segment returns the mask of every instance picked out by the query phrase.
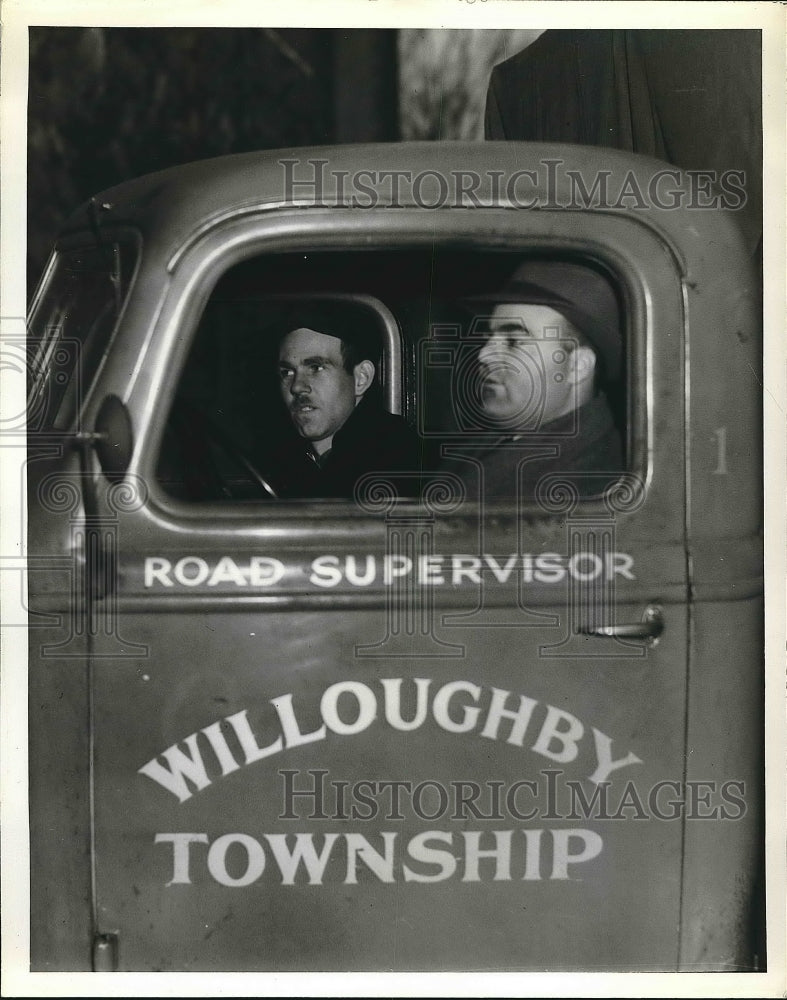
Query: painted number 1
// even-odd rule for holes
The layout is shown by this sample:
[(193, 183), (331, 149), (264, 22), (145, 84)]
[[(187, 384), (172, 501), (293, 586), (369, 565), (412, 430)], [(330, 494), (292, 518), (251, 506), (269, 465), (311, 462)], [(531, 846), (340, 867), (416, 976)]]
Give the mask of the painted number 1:
[(717, 442), (717, 465), (713, 473), (715, 475), (727, 475), (726, 450), (726, 427), (722, 427), (715, 430), (713, 434)]

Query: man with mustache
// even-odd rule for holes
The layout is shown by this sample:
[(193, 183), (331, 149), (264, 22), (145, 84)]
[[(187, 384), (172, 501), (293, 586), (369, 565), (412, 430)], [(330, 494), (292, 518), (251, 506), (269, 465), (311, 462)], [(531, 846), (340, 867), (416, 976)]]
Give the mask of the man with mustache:
[(476, 411), (478, 428), (467, 432), (476, 442), (451, 449), (452, 457), (444, 467), (460, 475), (471, 499), (532, 501), (547, 487), (547, 477), (556, 473), (583, 497), (602, 492), (623, 469), (621, 440), (605, 387), (619, 377), (622, 351), (618, 307), (613, 288), (601, 274), (585, 266), (567, 262), (530, 261), (521, 265), (499, 292), (471, 300), (473, 337), (483, 333), (484, 341), (478, 351), (476, 379), (457, 403)]
[(278, 371), (281, 395), (299, 438), (283, 452), (283, 484), (280, 488), (281, 496), (302, 497), (353, 498), (357, 481), (366, 473), (376, 472), (393, 483), (398, 495), (416, 495), (415, 479), (396, 477), (395, 473), (418, 470), (419, 440), (403, 418), (384, 410), (376, 382), (375, 350), (370, 346), (370, 336), (359, 314), (346, 305), (327, 302), (296, 308), (287, 316), (279, 348)]

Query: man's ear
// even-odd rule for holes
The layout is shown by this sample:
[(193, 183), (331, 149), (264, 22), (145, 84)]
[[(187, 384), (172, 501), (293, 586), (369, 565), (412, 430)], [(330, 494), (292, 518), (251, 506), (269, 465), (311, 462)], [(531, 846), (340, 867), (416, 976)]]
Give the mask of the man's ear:
[(593, 381), (595, 375), (596, 361), (595, 350), (588, 344), (578, 343), (570, 355), (570, 361), (568, 373), (568, 378), (572, 385), (580, 386)]
[(363, 360), (356, 365), (353, 370), (355, 395), (358, 401), (370, 387), (375, 377), (375, 365), (369, 360)]

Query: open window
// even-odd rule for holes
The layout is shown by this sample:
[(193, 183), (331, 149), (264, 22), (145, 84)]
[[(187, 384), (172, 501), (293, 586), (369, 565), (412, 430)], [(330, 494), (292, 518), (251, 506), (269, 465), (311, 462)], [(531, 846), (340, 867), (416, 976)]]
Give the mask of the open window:
[(401, 417), (416, 444), (411, 467), (392, 470), (384, 463), (386, 430), (373, 439), (358, 437), (358, 471), (387, 476), (398, 496), (417, 499), (435, 478), (460, 479), (466, 499), (508, 503), (537, 502), (537, 493), (553, 476), (567, 474), (581, 496), (597, 496), (626, 469), (630, 429), (624, 306), (613, 276), (597, 262), (568, 256), (488, 248), (417, 245), (397, 248), (258, 255), (233, 267), (219, 280), (200, 319), (170, 410), (157, 466), (160, 485), (175, 500), (187, 502), (285, 502), (320, 498), (353, 500), (353, 493), (312, 487), (299, 493), (283, 473), (290, 457), (315, 450), (294, 421), (278, 374), (279, 348), (294, 314), (328, 305), (335, 325), (346, 309), (347, 326), (364, 329), (376, 375), (365, 408)]

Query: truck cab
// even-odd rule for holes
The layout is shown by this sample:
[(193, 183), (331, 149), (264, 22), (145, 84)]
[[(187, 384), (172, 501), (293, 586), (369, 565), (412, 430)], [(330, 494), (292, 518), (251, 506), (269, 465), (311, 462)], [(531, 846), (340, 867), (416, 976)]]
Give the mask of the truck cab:
[[(605, 149), (514, 143), (349, 146), (245, 154), (173, 168), (97, 194), (64, 227), (31, 307), (29, 429), (31, 937), (33, 970), (167, 971), (748, 970), (762, 968), (763, 628), (759, 289), (735, 221), (736, 191), (698, 192), (691, 178), (658, 161)], [(577, 432), (544, 434), (543, 395), (533, 394), (530, 422), (511, 436), (486, 423), (477, 362), (510, 275), (526, 269), (591, 276), (615, 306), (603, 354), (603, 392), (621, 449), (615, 465), (559, 466)], [(299, 448), (276, 374), (281, 327), (293, 307), (325, 306), (357, 316), (375, 339), (376, 406), (406, 422), (419, 444), (417, 462), (393, 476), (375, 468), (345, 497), (288, 491), (282, 458)], [(546, 351), (529, 355), (533, 386), (561, 378), (574, 346), (556, 329)], [(502, 486), (490, 494), (488, 452), (504, 457)], [(546, 454), (557, 466), (531, 483), (527, 469)]]

